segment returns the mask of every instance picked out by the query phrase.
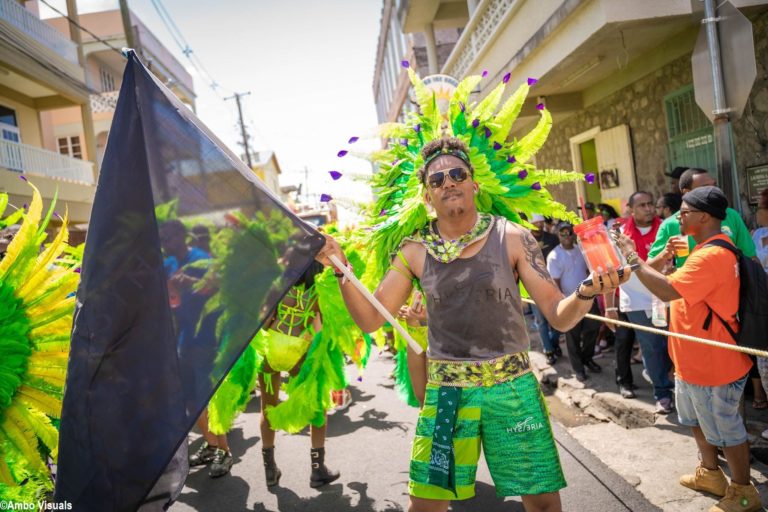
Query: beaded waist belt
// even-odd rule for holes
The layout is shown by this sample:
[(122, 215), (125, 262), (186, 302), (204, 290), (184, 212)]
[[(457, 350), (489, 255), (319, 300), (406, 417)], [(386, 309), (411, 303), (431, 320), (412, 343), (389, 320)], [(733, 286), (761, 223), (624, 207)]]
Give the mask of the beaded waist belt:
[(474, 361), (428, 360), (427, 365), (428, 384), (439, 386), (458, 387), (470, 387), (491, 386), (512, 380), (531, 371), (529, 359), (527, 352), (519, 352), (488, 360)]

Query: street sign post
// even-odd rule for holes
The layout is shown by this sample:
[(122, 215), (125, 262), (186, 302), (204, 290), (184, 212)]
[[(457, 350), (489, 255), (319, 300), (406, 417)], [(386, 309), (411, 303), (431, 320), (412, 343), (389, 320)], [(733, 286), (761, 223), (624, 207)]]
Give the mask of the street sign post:
[(738, 196), (738, 183), (733, 180), (730, 120), (741, 116), (756, 76), (756, 66), (751, 22), (729, 2), (724, 2), (715, 10), (715, 0), (704, 0), (705, 17), (692, 56), (692, 64), (695, 99), (700, 108), (714, 124), (718, 181), (731, 205), (740, 211), (742, 206)]

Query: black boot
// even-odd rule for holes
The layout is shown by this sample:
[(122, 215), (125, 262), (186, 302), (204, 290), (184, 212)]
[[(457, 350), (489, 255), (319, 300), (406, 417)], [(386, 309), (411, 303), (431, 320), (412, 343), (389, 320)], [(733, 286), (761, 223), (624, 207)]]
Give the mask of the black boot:
[(311, 449), (311, 456), (312, 470), (310, 480), (310, 487), (317, 488), (332, 482), (340, 477), (340, 472), (329, 470), (324, 463), (325, 451), (324, 447), (323, 448)]
[(265, 467), (266, 485), (270, 487), (278, 485), (281, 475), (281, 470), (277, 467), (274, 456), (274, 447), (270, 448), (262, 449), (263, 462)]

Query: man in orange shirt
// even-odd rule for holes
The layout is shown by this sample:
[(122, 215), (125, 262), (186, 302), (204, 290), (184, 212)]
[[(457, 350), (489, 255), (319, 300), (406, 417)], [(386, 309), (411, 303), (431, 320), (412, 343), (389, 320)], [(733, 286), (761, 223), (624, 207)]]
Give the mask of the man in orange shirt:
[[(739, 411), (739, 403), (751, 364), (749, 357), (742, 353), (669, 337), (669, 351), (677, 374), (675, 395), (680, 422), (691, 427), (701, 455), (701, 461), (693, 475), (684, 475), (679, 479), (682, 485), (692, 489), (711, 493), (724, 498), (709, 512), (748, 512), (762, 510), (759, 495), (749, 478), (749, 450), (746, 430)], [(733, 345), (734, 341), (720, 321), (711, 321), (705, 330), (705, 323), (710, 308), (723, 319), (728, 319), (731, 329), (738, 330), (736, 318), (739, 302), (739, 278), (736, 258), (729, 250), (705, 244), (716, 239), (731, 241), (721, 231), (721, 222), (726, 216), (727, 200), (718, 187), (705, 186), (686, 193), (678, 215), (682, 233), (693, 237), (697, 244), (684, 266), (666, 277), (638, 259), (632, 240), (625, 236), (620, 236), (619, 245), (629, 264), (637, 262), (641, 264), (636, 274), (642, 283), (658, 298), (671, 302), (670, 330)], [(717, 462), (717, 447), (723, 448), (732, 477), (730, 484)]]

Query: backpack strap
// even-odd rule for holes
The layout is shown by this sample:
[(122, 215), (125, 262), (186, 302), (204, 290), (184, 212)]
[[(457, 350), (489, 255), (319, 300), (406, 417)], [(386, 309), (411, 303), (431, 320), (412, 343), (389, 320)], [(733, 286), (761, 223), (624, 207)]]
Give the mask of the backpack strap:
[(715, 246), (729, 250), (731, 252), (739, 259), (742, 257), (742, 251), (734, 245), (721, 239), (717, 239), (709, 241), (703, 247), (711, 246)]
[[(715, 315), (726, 329), (731, 337), (737, 342), (737, 334), (723, 318), (718, 314), (707, 304), (706, 304), (709, 311), (702, 327), (705, 331), (709, 330), (713, 316), (713, 313)], [(741, 259), (743, 255), (740, 249), (722, 239), (716, 239), (710, 241), (703, 246), (716, 246), (730, 251), (736, 256), (737, 262)]]
[(731, 337), (736, 341), (738, 341), (737, 334), (724, 319), (711, 308), (707, 305), (709, 312), (707, 316), (703, 325), (704, 330), (708, 331), (710, 326), (713, 315), (717, 317), (721, 323), (726, 329)]

